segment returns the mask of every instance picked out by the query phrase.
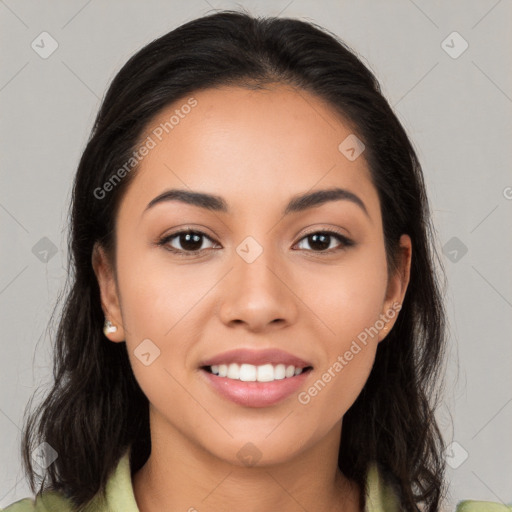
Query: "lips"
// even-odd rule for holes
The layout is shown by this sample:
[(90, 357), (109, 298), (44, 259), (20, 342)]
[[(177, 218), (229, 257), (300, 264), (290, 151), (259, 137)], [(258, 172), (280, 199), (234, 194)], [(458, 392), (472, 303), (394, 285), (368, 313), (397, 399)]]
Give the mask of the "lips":
[(311, 374), (310, 370), (302, 372), (298, 375), (280, 380), (275, 380), (271, 382), (245, 382), (224, 377), (217, 376), (202, 369), (199, 373), (200, 378), (214, 391), (220, 396), (233, 403), (242, 406), (253, 408), (259, 408), (275, 406), (290, 397), (304, 387)]
[(205, 360), (200, 363), (199, 367), (210, 367), (214, 365), (237, 363), (238, 364), (250, 364), (256, 366), (267, 364), (283, 364), (287, 366), (292, 365), (296, 368), (301, 368), (312, 367), (311, 363), (299, 357), (279, 349), (254, 350), (252, 349), (235, 349), (217, 355), (211, 358)]

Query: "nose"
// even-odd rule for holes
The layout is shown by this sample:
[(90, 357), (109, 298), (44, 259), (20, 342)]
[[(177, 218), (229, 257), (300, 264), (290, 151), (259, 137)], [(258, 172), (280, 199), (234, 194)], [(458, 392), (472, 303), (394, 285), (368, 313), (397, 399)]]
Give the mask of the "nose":
[(237, 254), (233, 255), (233, 268), (222, 282), (220, 316), (223, 323), (231, 327), (237, 324), (242, 324), (252, 332), (260, 332), (270, 328), (281, 328), (293, 324), (298, 316), (298, 304), (297, 291), (295, 291), (290, 272), (287, 272), (284, 264), (277, 264), (277, 260), (270, 250), (264, 250), (257, 259), (249, 263)]

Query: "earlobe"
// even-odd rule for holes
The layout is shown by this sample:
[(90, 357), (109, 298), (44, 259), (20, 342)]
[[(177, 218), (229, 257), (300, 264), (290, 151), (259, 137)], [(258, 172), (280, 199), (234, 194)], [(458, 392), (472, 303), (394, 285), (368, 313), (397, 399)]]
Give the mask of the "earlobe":
[(124, 330), (122, 326), (122, 318), (116, 282), (111, 263), (103, 247), (102, 248), (97, 241), (93, 248), (91, 259), (92, 266), (97, 279), (100, 292), (100, 298), (102, 307), (105, 317), (105, 322), (103, 326), (103, 333), (110, 341), (117, 342), (125, 341), (124, 334)]
[(392, 324), (390, 325), (386, 325), (380, 330), (378, 338), (378, 343), (384, 341), (392, 328), (394, 323), (394, 321), (390, 320), (387, 321), (392, 322)]

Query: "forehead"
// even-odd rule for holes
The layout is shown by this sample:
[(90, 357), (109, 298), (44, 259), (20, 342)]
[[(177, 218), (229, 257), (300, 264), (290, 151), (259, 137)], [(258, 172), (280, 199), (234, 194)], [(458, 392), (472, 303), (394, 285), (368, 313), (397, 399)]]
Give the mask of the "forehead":
[(151, 140), (151, 148), (141, 161), (123, 201), (141, 212), (150, 200), (166, 189), (176, 187), (211, 193), (227, 197), (234, 210), (261, 206), (261, 202), (279, 202), (279, 207), (292, 196), (317, 188), (342, 187), (364, 197), (368, 208), (378, 200), (363, 153), (360, 157), (352, 161), (348, 159), (338, 146), (354, 135), (349, 124), (338, 115), (330, 105), (308, 92), (277, 84), (268, 89), (254, 90), (238, 87), (222, 87), (198, 91), (173, 103), (164, 109), (148, 123), (141, 140)]

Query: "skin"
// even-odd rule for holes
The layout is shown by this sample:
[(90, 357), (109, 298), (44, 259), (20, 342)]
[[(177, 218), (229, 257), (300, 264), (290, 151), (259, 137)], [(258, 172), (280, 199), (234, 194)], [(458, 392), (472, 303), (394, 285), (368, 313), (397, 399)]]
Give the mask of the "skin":
[[(149, 460), (133, 477), (134, 494), (141, 512), (168, 510), (214, 511), (243, 509), (247, 512), (361, 510), (358, 487), (338, 470), (337, 461), (343, 416), (358, 396), (371, 370), (377, 346), (394, 326), (396, 314), (306, 406), (298, 402), (296, 393), (274, 406), (258, 408), (240, 406), (218, 395), (203, 379), (198, 366), (202, 360), (233, 348), (280, 348), (311, 362), (313, 369), (300, 391), (307, 390), (350, 346), (354, 339), (404, 298), (409, 280), (412, 247), (407, 234), (400, 239), (402, 260), (395, 276), (387, 274), (380, 204), (363, 155), (351, 162), (337, 147), (353, 131), (319, 98), (280, 84), (262, 90), (227, 87), (196, 92), (197, 106), (144, 158), (121, 203), (116, 225), (117, 247), (116, 272), (99, 245), (94, 249), (93, 266), (99, 282), (104, 313), (119, 329), (107, 337), (113, 342), (126, 342), (133, 371), (150, 404), (152, 450)], [(342, 199), (283, 217), (281, 212), (292, 196), (329, 187), (342, 187), (358, 195), (367, 207), (369, 218), (356, 204)], [(217, 194), (225, 199), (233, 213), (214, 212), (175, 201), (163, 202), (143, 213), (149, 202), (169, 187)], [(154, 243), (160, 238), (188, 227), (207, 234), (194, 247), (205, 248), (202, 255), (181, 257)], [(335, 237), (326, 239), (337, 252), (326, 253), (306, 235), (335, 227), (357, 245), (345, 248)], [(239, 256), (235, 249), (249, 235), (261, 245), (263, 253), (251, 264)], [(147, 367), (133, 353), (141, 341), (148, 338), (160, 349), (160, 355)], [(236, 455), (248, 442), (256, 446), (261, 458), (255, 466), (246, 466)], [(165, 122), (186, 99), (163, 110), (148, 126), (146, 135), (161, 122)], [(176, 237), (166, 245), (182, 250), (185, 244), (183, 237)]]

